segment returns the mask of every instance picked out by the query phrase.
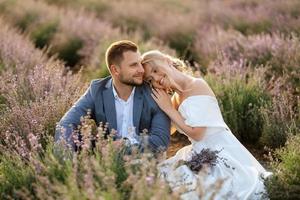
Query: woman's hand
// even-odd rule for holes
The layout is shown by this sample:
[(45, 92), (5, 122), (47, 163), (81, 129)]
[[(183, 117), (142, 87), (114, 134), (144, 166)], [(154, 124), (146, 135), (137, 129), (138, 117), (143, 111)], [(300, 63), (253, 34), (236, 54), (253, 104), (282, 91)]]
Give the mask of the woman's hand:
[(197, 141), (199, 141), (203, 138), (206, 128), (207, 127), (192, 127), (188, 125), (185, 124), (185, 120), (177, 110), (173, 107), (170, 96), (164, 90), (155, 88), (152, 89), (152, 94), (151, 94), (153, 98), (161, 109), (166, 113), (174, 124), (186, 134), (193, 139)]
[(161, 89), (158, 89), (152, 88), (152, 93), (151, 95), (158, 105), (163, 111), (167, 113), (172, 110), (174, 109), (172, 104), (170, 96), (166, 93), (167, 92)]

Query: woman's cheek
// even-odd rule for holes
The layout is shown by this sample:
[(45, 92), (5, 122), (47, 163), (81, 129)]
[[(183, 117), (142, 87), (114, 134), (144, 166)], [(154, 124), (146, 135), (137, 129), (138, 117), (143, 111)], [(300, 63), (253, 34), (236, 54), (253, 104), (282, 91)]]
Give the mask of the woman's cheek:
[(154, 82), (153, 85), (153, 87), (161, 89), (165, 88), (164, 87), (164, 86), (159, 84), (158, 82)]

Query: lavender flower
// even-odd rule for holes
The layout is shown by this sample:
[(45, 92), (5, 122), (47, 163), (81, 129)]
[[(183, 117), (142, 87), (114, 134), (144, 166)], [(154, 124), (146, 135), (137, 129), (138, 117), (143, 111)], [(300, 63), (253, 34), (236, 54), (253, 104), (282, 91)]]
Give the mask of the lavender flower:
[(193, 154), (190, 160), (186, 161), (179, 161), (180, 164), (184, 164), (188, 166), (193, 172), (197, 173), (203, 169), (206, 166), (210, 168), (213, 168), (219, 161), (219, 155), (218, 155), (221, 150), (211, 150), (208, 148), (204, 148), (206, 149), (202, 149), (200, 153), (193, 152)]

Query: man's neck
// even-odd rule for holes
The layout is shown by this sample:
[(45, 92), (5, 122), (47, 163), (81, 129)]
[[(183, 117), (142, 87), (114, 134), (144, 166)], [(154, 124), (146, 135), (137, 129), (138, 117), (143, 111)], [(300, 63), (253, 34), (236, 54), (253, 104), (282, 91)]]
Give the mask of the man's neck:
[(117, 93), (119, 98), (124, 99), (122, 100), (127, 101), (132, 92), (133, 88), (133, 86), (127, 85), (122, 83), (118, 81), (113, 80), (113, 85)]

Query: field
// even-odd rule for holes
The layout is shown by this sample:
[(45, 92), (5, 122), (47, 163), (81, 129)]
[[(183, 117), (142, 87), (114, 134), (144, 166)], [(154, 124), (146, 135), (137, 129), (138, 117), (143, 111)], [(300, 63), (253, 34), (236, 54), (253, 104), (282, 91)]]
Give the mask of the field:
[[(138, 44), (142, 53), (149, 50), (157, 49), (186, 61), (193, 75), (204, 78), (215, 92), (225, 121), (238, 139), (274, 174), (266, 183), (269, 199), (300, 199), (300, 30), (300, 0), (151, 0), (147, 1), (135, 0), (0, 0), (0, 199), (179, 199), (178, 194), (171, 192), (166, 183), (157, 177), (156, 162), (160, 159), (153, 159), (149, 154), (125, 156), (114, 148), (110, 140), (100, 140), (95, 151), (84, 149), (82, 153), (71, 157), (67, 151), (54, 146), (53, 139), (56, 124), (64, 114), (83, 93), (92, 79), (104, 77), (109, 75), (104, 59), (105, 49), (114, 41), (124, 39), (132, 40)], [(185, 136), (175, 133), (172, 137), (167, 156), (173, 155), (178, 148), (189, 143)], [(91, 121), (87, 118), (81, 129), (88, 134), (94, 134), (96, 129)], [(96, 133), (101, 134), (103, 130), (97, 129)], [(141, 160), (139, 164), (132, 161)]]

